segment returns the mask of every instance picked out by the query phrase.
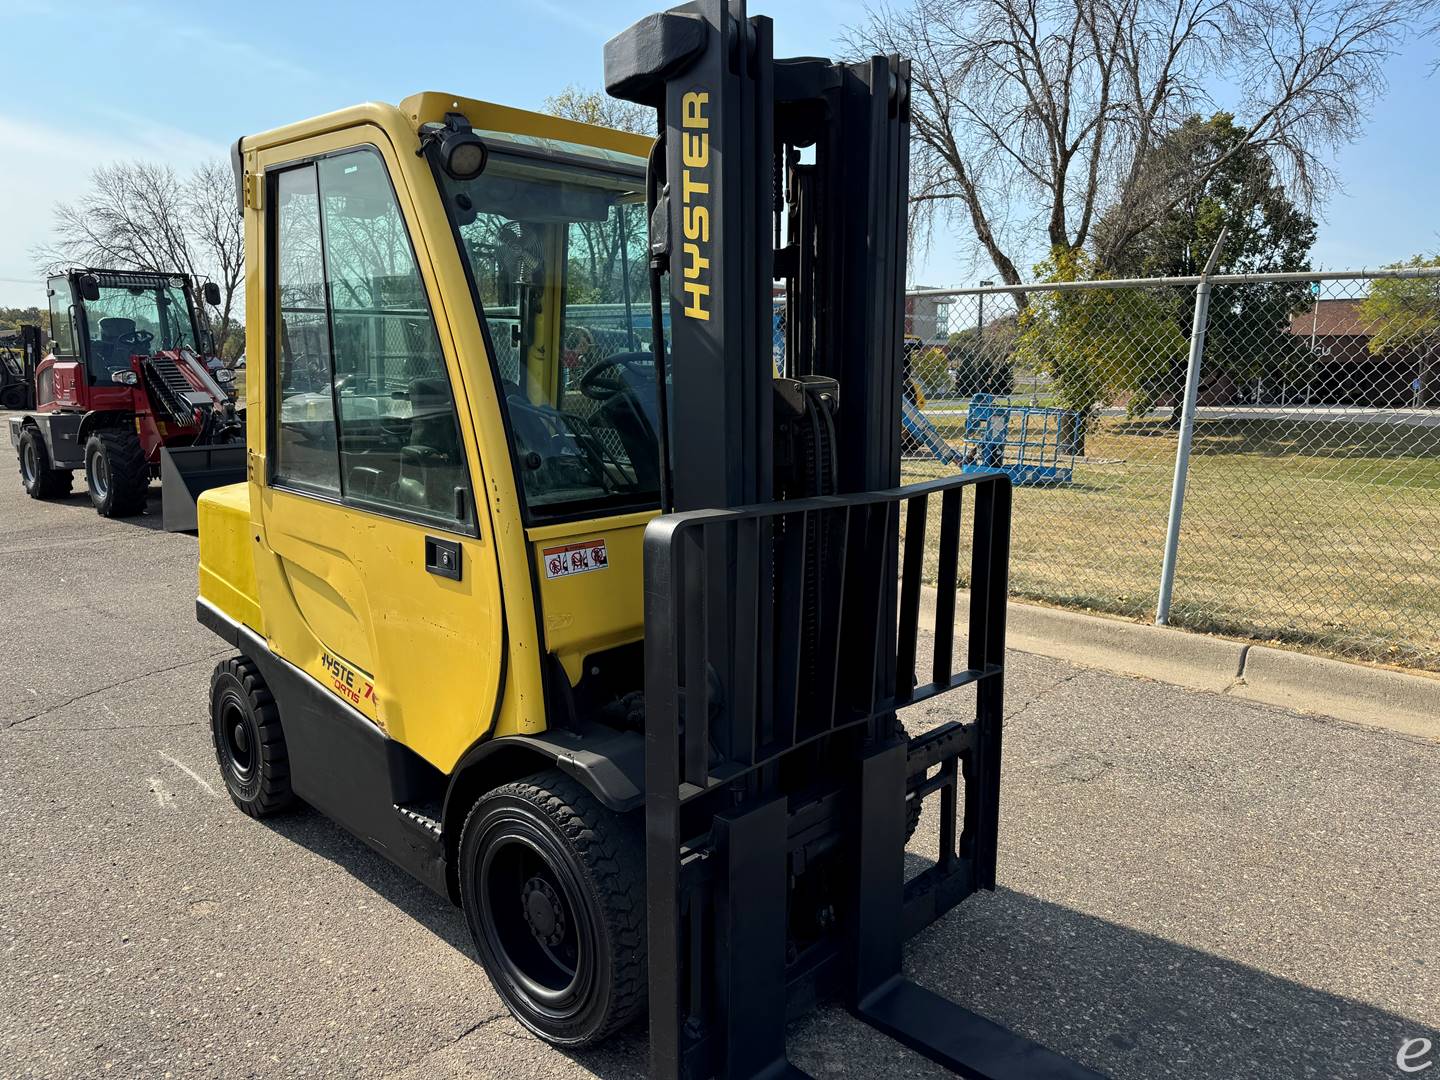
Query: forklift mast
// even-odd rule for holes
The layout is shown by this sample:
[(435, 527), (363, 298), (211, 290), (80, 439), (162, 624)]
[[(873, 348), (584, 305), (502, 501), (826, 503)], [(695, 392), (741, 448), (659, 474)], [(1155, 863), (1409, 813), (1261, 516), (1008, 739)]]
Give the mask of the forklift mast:
[[(643, 20), (605, 45), (606, 89), (613, 95), (657, 109), (660, 135), (652, 159), (652, 268), (669, 271), (673, 371), (670, 433), (675, 509), (742, 506), (777, 498), (786, 487), (784, 438), (775, 438), (796, 401), (815, 396), (798, 388), (831, 380), (843, 393), (844, 428), (832, 474), (818, 486), (837, 491), (865, 491), (894, 486), (899, 480), (898, 405), (909, 128), (909, 63), (895, 55), (847, 65), (816, 58), (774, 59), (771, 19), (746, 17), (743, 3), (698, 0)], [(785, 283), (786, 363), (780, 389), (772, 386), (773, 283)]]
[[(674, 488), (645, 533), (645, 788), (651, 1075), (658, 1078), (804, 1076), (785, 1057), (785, 1022), (820, 998), (839, 997), (857, 1018), (969, 1077), (1093, 1077), (1088, 1071), (903, 978), (902, 942), (977, 890), (995, 888), (1010, 490), (1003, 473), (975, 474), (898, 488), (910, 67), (897, 55), (844, 64), (816, 58), (775, 59), (770, 19), (747, 17), (743, 0), (696, 0), (640, 21), (605, 45), (607, 91), (658, 111), (658, 134), (647, 184), (654, 322), (669, 303), (671, 351), (653, 334), (663, 402), (668, 368), (671, 408), (666, 431)], [(975, 715), (908, 738), (896, 715), (904, 707), (961, 687), (973, 688)], [(905, 880), (905, 846), (926, 797), (940, 802), (939, 846), (933, 865)], [(934, 654), (925, 659), (918, 628), (926, 530), (938, 522)], [(771, 360), (774, 281), (785, 283), (786, 343), (783, 373)], [(967, 545), (971, 594), (961, 660), (956, 663), (956, 590)], [(961, 544), (962, 501), (968, 492), (971, 539)]]

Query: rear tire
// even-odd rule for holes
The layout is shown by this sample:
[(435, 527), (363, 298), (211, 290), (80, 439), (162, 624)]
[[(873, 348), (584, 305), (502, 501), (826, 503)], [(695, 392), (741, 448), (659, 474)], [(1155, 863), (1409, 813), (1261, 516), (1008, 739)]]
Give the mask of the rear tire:
[(136, 433), (128, 429), (117, 428), (98, 431), (91, 435), (86, 445), (86, 479), (92, 503), (99, 514), (108, 517), (132, 516), (144, 512), (150, 477), (149, 468)]
[(480, 959), (498, 993), (519, 1021), (540, 1037), (562, 1047), (584, 1047), (601, 1041), (635, 1019), (645, 1006), (647, 969), (644, 854), (639, 819), (610, 812), (576, 781), (556, 769), (496, 788), (480, 798), (468, 815), (461, 833), (458, 873), (462, 906)]
[(241, 656), (220, 662), (212, 675), (211, 692), (212, 735), (222, 776), (234, 802), (246, 814), (259, 819), (286, 809), (293, 801), (287, 747), (275, 702), (254, 664)]
[(46, 499), (59, 497), (70, 494), (73, 477), (71, 470), (53, 468), (44, 437), (36, 427), (28, 426), (22, 432), (18, 449), (19, 465), (22, 483), (27, 494), (33, 499)]

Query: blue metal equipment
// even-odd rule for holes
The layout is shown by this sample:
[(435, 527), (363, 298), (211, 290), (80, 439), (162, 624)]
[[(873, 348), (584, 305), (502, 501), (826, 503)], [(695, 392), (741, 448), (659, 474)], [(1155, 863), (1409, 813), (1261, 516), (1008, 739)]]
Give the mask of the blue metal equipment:
[(1015, 485), (1064, 485), (1072, 482), (1075, 457), (1071, 435), (1080, 417), (1071, 409), (997, 403), (994, 395), (981, 393), (972, 396), (965, 423), (965, 444), (963, 472), (970, 473), (998, 470), (1006, 473)]

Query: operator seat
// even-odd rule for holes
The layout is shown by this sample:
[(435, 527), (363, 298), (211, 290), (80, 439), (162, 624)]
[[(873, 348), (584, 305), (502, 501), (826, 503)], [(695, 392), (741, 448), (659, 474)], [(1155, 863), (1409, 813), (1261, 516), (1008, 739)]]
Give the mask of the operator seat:
[(461, 475), (459, 465), (462, 459), (454, 410), (447, 381), (434, 378), (417, 378), (410, 381), (408, 395), (412, 416), (408, 443), (401, 448), (399, 475), (396, 485), (397, 499), (410, 505), (443, 512), (454, 506), (454, 488)]
[(94, 353), (97, 363), (98, 369), (95, 373), (97, 380), (108, 381), (113, 372), (129, 369), (129, 349), (121, 343), (122, 339), (136, 330), (136, 322), (132, 319), (121, 317), (108, 317), (99, 320), (100, 340)]

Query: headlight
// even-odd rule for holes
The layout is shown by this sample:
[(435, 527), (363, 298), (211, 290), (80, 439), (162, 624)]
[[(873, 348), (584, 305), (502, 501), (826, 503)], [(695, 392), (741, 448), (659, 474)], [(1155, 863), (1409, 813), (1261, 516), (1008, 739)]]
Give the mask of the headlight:
[(229, 384), (234, 382), (234, 373), (231, 369), (225, 368), (221, 368), (214, 373), (216, 381), (223, 384)]
[(443, 122), (431, 122), (422, 126), (421, 133), (422, 152), (433, 148), (438, 165), (453, 179), (460, 181), (471, 181), (482, 173), (488, 160), (488, 148), (482, 139), (474, 133), (467, 118), (459, 112), (448, 112)]
[(483, 171), (488, 159), (487, 147), (478, 137), (462, 133), (442, 137), (441, 146), (442, 163), (445, 170), (450, 176), (458, 180), (469, 180), (475, 178)]
[(138, 384), (138, 376), (131, 370), (119, 370), (111, 373), (111, 379), (114, 383), (129, 386), (134, 386)]

